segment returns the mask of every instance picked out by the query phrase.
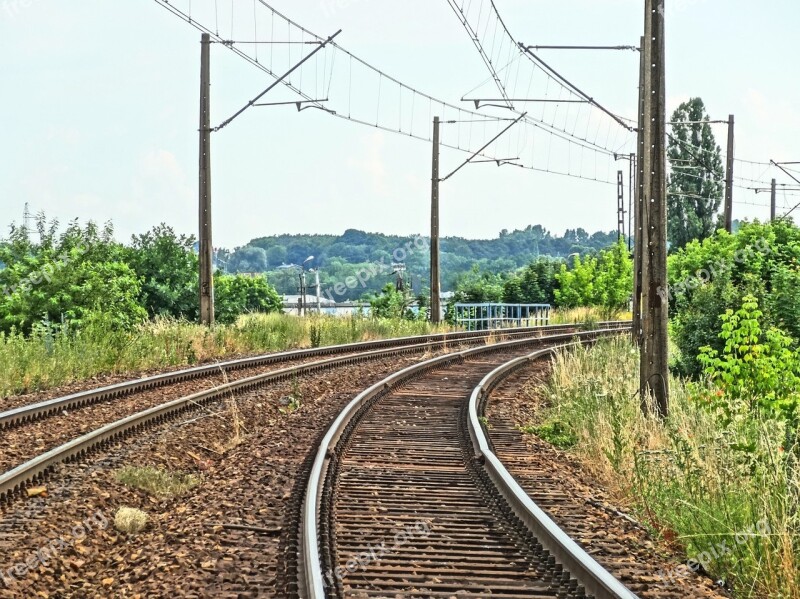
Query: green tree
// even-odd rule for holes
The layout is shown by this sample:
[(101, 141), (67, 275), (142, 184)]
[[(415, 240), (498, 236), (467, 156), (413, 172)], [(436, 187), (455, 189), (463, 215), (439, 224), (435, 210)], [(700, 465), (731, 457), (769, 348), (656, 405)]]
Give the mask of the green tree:
[(800, 229), (788, 220), (779, 220), (773, 223), (744, 223), (736, 234), (730, 235), (722, 229), (702, 242), (694, 241), (668, 258), (670, 307), (672, 330), (680, 352), (679, 367), (683, 374), (700, 375), (703, 367), (696, 358), (701, 347), (708, 346), (720, 353), (724, 350), (724, 343), (718, 336), (719, 315), (730, 309), (735, 310), (742, 305), (747, 294), (755, 297), (762, 313), (765, 328), (775, 327), (785, 331), (797, 343), (800, 339), (800, 295), (796, 292), (800, 284)]
[(584, 259), (578, 256), (572, 269), (568, 269), (566, 265), (562, 265), (560, 270), (555, 276), (559, 286), (554, 292), (556, 304), (561, 307), (571, 308), (588, 306), (601, 307), (608, 316), (626, 307), (631, 296), (633, 271), (631, 259), (624, 241), (620, 240), (610, 248), (600, 252), (596, 257), (590, 256)]
[(759, 308), (757, 299), (751, 294), (743, 298), (741, 307), (737, 310), (728, 309), (720, 317), (722, 324), (719, 337), (725, 345), (721, 352), (708, 346), (701, 348), (698, 360), (703, 364), (706, 373), (721, 391), (718, 395), (708, 394), (705, 398), (707, 402), (721, 411), (727, 424), (732, 422), (736, 415), (747, 416), (757, 412), (786, 421), (796, 430), (800, 409), (800, 351), (791, 348), (793, 340), (777, 328), (762, 329), (763, 312)]
[(415, 319), (414, 315), (410, 310), (410, 306), (414, 303), (415, 299), (409, 291), (399, 291), (394, 284), (389, 283), (384, 286), (380, 295), (374, 296), (370, 298), (371, 315), (380, 318), (388, 318), (397, 319), (402, 318)]
[(162, 223), (146, 233), (131, 237), (131, 245), (126, 252), (127, 261), (139, 277), (142, 283), (140, 300), (150, 316), (163, 315), (179, 318), (196, 319), (198, 312), (198, 276), (199, 266), (198, 257), (193, 250), (195, 240), (193, 236), (176, 235), (172, 228)]
[(668, 238), (673, 248), (681, 248), (694, 239), (702, 240), (713, 234), (716, 224), (716, 216), (722, 200), (724, 175), (720, 148), (717, 144), (710, 125), (701, 121), (710, 120), (701, 98), (693, 98), (678, 107), (672, 116), (672, 134), (669, 138), (667, 155), (670, 163), (671, 171), (668, 180)]
[(282, 299), (264, 277), (249, 277), (241, 275), (228, 275), (215, 273), (214, 281), (215, 291), (215, 312), (216, 320), (223, 324), (235, 322), (239, 315), (250, 313), (268, 313), (282, 311)]
[(566, 264), (562, 264), (559, 271), (555, 276), (559, 286), (554, 293), (556, 304), (560, 307), (571, 308), (595, 305), (597, 296), (595, 284), (597, 278), (598, 260), (591, 256), (583, 259), (579, 256), (575, 256), (573, 267), (569, 269)]
[(277, 268), (285, 263), (287, 256), (287, 252), (285, 247), (280, 245), (275, 245), (266, 250), (268, 266), (272, 268)]
[(523, 269), (506, 280), (503, 286), (503, 301), (507, 303), (544, 303), (551, 304), (555, 303), (556, 274), (560, 261), (545, 257), (541, 257), (533, 261)]
[[(230, 258), (228, 265), (228, 270), (232, 272), (253, 273), (262, 273), (267, 271), (268, 267), (267, 252), (262, 248), (248, 245), (237, 249)], [(280, 266), (280, 262), (274, 266)]]

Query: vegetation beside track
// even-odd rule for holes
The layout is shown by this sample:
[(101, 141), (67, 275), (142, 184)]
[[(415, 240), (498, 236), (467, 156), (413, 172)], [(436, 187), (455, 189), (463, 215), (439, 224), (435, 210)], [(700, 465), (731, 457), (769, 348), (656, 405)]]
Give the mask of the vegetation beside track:
[[(596, 346), (558, 354), (555, 360), (552, 378), (544, 393), (548, 406), (527, 430), (577, 455), (641, 521), (668, 542), (682, 549), (693, 567), (698, 561), (713, 577), (725, 580), (734, 590), (734, 597), (800, 598), (800, 474), (796, 422), (792, 413), (783, 409), (798, 399), (792, 390), (768, 406), (758, 387), (762, 377), (774, 375), (787, 381), (798, 374), (797, 354), (782, 355), (780, 362), (774, 359), (782, 344), (769, 345), (766, 334), (752, 329), (753, 337), (744, 341), (736, 336), (746, 326), (752, 326), (758, 308), (752, 302), (727, 318), (730, 336), (735, 342), (732, 351), (718, 356), (701, 383), (670, 377), (671, 401), (669, 418), (663, 420), (642, 414), (638, 393), (638, 351), (626, 337), (600, 341)], [(670, 577), (687, 575), (687, 568), (663, 574), (667, 585)], [(725, 380), (731, 366), (737, 371), (736, 380)]]
[(154, 369), (185, 366), (248, 354), (348, 343), (377, 339), (445, 332), (447, 327), (434, 327), (425, 321), (371, 318), (355, 316), (345, 318), (317, 316), (302, 318), (280, 314), (259, 314), (240, 317), (234, 324), (216, 326), (210, 329), (181, 320), (163, 318), (141, 324), (130, 330), (116, 330), (101, 323), (85, 326), (77, 331), (55, 325), (39, 326), (28, 336), (17, 334), (0, 335), (0, 397), (42, 390), (103, 375), (123, 375)]

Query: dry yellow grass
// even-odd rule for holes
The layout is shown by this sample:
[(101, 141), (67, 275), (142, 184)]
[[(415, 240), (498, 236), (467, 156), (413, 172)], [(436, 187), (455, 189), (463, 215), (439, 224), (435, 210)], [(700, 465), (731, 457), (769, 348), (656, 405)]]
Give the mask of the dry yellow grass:
[(120, 507), (115, 515), (114, 524), (115, 528), (119, 531), (128, 534), (136, 534), (142, 531), (146, 526), (148, 521), (148, 517), (146, 513), (135, 508), (125, 507)]

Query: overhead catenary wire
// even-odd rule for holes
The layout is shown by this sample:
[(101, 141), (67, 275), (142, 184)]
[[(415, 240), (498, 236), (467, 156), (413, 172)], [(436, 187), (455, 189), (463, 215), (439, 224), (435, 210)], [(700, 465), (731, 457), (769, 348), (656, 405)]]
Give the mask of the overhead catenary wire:
[[(472, 127), (468, 120), (479, 120), (492, 125), (485, 137), (476, 136), (472, 130), (453, 131), (450, 139), (442, 139), (442, 147), (470, 152), (507, 123), (505, 117), (469, 111), (438, 99), (396, 79), (343, 48), (337, 42), (331, 42), (325, 49), (324, 59), (315, 67), (313, 61), (302, 68), (321, 69), (324, 73), (301, 79), (299, 75), (281, 83), (310, 107), (328, 111), (336, 117), (378, 129), (430, 142), (430, 119), (420, 119), (420, 102), (428, 103), (430, 112), (462, 114), (465, 127)], [(519, 154), (527, 157), (520, 166), (536, 171), (568, 176), (589, 181), (614, 184), (607, 160), (598, 160), (606, 151), (587, 142), (582, 143), (563, 133), (553, 133), (549, 123), (523, 123), (510, 143), (519, 145), (524, 138), (528, 147)], [(260, 10), (268, 11), (257, 28), (238, 12), (231, 24), (232, 31), (213, 31), (217, 16), (227, 15), (224, 2), (214, 1), (210, 28), (200, 11), (190, 17), (182, 9), (180, 0), (155, 0), (163, 7), (201, 31), (210, 34), (217, 44), (229, 40), (262, 41), (277, 41), (306, 42), (323, 39), (287, 18), (263, 0), (257, 0)], [(232, 43), (228, 49), (275, 79), (287, 56), (296, 59), (297, 51), (287, 55), (281, 44), (270, 44), (270, 60), (257, 60), (254, 53), (255, 45)], [(377, 107), (374, 96), (361, 98), (355, 93), (356, 84), (372, 73), (381, 88), (381, 104)], [(579, 168), (568, 162), (570, 142), (584, 146), (579, 154), (593, 153), (597, 159)], [(536, 143), (545, 131), (558, 146), (552, 153), (553, 161), (543, 169), (545, 152), (544, 143)], [(329, 93), (321, 94), (317, 80), (326, 80)], [(340, 52), (347, 58), (343, 72), (336, 57)], [(256, 30), (265, 40), (251, 40)], [(501, 50), (505, 53), (510, 51), (510, 44), (504, 43)], [(363, 108), (371, 102), (371, 116)], [(286, 48), (299, 48), (300, 44), (293, 43)], [(508, 80), (515, 76), (509, 69)], [(496, 159), (488, 154), (483, 158)], [(542, 132), (532, 134), (539, 127)], [(194, 0), (194, 11), (199, 3)], [(284, 31), (276, 38), (277, 31)]]
[[(500, 16), (493, 1), (479, 0), (475, 8), (471, 2), (465, 7), (463, 1), (459, 7), (454, 0), (446, 0), (466, 31), (490, 73), (490, 77), (484, 83), (493, 80), (501, 96), (494, 101), (518, 114), (522, 112), (513, 107), (514, 102), (522, 102), (527, 100), (517, 97), (518, 77), (513, 84), (508, 82), (508, 74), (505, 81), (501, 80), (500, 74), (494, 65), (503, 63), (502, 53), (503, 43), (507, 43), (509, 55), (525, 56), (524, 49), (519, 47)], [(531, 71), (531, 79), (528, 84), (529, 91), (535, 73), (543, 73), (548, 91), (551, 80), (559, 86), (558, 102), (544, 95), (543, 102), (556, 104), (556, 109), (548, 120), (545, 115), (545, 107), (537, 119), (539, 123), (575, 139), (603, 149), (610, 155), (616, 149), (625, 145), (615, 140), (609, 143), (609, 131), (606, 131), (607, 138), (605, 143), (598, 142), (599, 132), (591, 140), (588, 134), (591, 116), (587, 114), (587, 133), (582, 137), (576, 133), (578, 121), (570, 128), (567, 121), (563, 124), (557, 123), (558, 103), (573, 103), (578, 101), (593, 105), (613, 118), (618, 118), (585, 94), (580, 95), (580, 90), (570, 88), (570, 81), (558, 81), (559, 73), (552, 73), (533, 63)], [(486, 29), (492, 21), (495, 26), (495, 31), (500, 28), (503, 41), (496, 56), (493, 49), (487, 50), (486, 40), (482, 40), (479, 32), (484, 13), (486, 7)], [(463, 101), (476, 101), (466, 96), (479, 89), (480, 85), (464, 95)], [(622, 123), (627, 133), (631, 131), (630, 125)], [(568, 95), (567, 99), (561, 95), (565, 91)], [(519, 75), (521, 67), (520, 61), (517, 70)], [(501, 106), (490, 102), (489, 106)], [(477, 109), (480, 102), (476, 102)], [(534, 120), (529, 116), (527, 120)]]

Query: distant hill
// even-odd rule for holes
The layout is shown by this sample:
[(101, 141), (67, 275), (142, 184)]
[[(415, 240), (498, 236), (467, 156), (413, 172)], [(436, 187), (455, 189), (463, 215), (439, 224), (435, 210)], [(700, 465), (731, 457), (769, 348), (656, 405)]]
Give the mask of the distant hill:
[[(281, 293), (297, 293), (296, 269), (287, 269), (285, 265), (300, 264), (312, 255), (315, 259), (307, 264), (313, 268), (319, 268), (323, 291), (340, 283), (339, 289), (350, 284), (346, 292), (331, 294), (337, 301), (360, 298), (366, 293), (374, 293), (393, 278), (391, 263), (404, 262), (416, 292), (427, 286), (429, 278), (429, 239), (372, 233), (348, 228), (341, 236), (308, 234), (296, 235), (279, 235), (254, 239), (246, 245), (232, 252), (222, 251), (219, 256), (219, 266), (231, 272), (264, 272)], [(510, 232), (503, 230), (496, 239), (474, 240), (457, 237), (443, 238), (441, 242), (441, 265), (443, 290), (452, 290), (460, 276), (474, 267), (495, 272), (516, 270), (541, 256), (564, 258), (574, 253), (587, 254), (607, 247), (617, 240), (617, 232), (598, 232), (591, 234), (580, 228), (567, 230), (563, 235), (555, 235), (540, 225)], [(357, 284), (353, 286), (353, 280), (345, 281), (349, 277), (357, 277)]]

